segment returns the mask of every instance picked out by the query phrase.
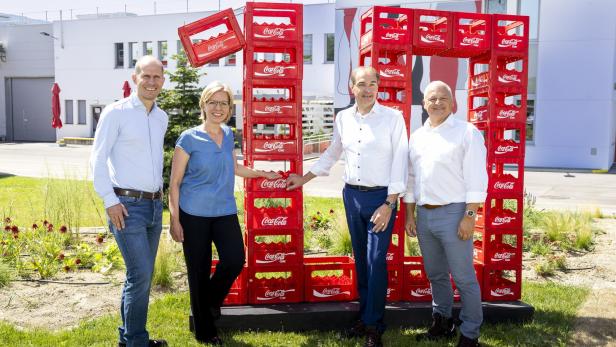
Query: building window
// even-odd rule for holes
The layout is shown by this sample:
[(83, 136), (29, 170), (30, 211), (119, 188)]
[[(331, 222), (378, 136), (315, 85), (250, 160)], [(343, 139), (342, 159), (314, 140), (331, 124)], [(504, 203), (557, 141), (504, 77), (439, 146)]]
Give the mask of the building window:
[(225, 66), (235, 66), (236, 64), (236, 53), (233, 53), (225, 57)]
[(162, 62), (163, 66), (167, 66), (168, 47), (167, 42), (168, 41), (158, 41), (158, 59)]
[(127, 67), (131, 68), (135, 67), (135, 65), (139, 57), (139, 53), (138, 46), (137, 42), (129, 42), (129, 66)]
[(73, 118), (73, 100), (65, 100), (65, 123), (68, 124), (72, 124), (74, 123)]
[(527, 99), (527, 107), (526, 130), (526, 141), (530, 142), (534, 142), (535, 138), (534, 137), (535, 112), (535, 100)]
[(219, 66), (219, 59), (215, 59), (217, 60), (211, 61), (209, 64), (208, 62), (208, 66)]
[(85, 100), (78, 100), (78, 124), (86, 124), (86, 104)]
[(153, 53), (153, 46), (151, 41), (146, 41), (144, 42), (143, 43), (143, 55), (152, 55)]
[(334, 34), (332, 33), (328, 33), (326, 34), (325, 35), (325, 63), (333, 63), (334, 61)]
[(115, 68), (124, 68), (124, 43), (115, 43)]
[(307, 34), (309, 35), (304, 35), (303, 40), (303, 58), (304, 64), (312, 64), (312, 34)]

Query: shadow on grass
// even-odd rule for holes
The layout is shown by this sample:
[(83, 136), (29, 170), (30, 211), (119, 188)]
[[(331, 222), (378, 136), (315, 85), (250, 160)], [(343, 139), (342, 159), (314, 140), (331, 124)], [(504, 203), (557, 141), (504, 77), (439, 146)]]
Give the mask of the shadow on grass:
[(578, 346), (604, 346), (613, 345), (616, 341), (616, 319), (609, 319), (597, 317), (579, 317), (576, 322), (576, 334), (571, 341), (571, 345)]
[(7, 178), (15, 176), (15, 175), (8, 173), (0, 172), (0, 179)]

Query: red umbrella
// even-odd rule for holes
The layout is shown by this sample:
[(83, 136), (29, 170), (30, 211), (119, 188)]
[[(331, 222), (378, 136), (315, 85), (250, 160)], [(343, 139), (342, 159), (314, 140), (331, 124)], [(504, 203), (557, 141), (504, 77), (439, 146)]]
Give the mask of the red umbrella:
[(52, 114), (53, 116), (51, 124), (53, 128), (61, 128), (63, 124), (60, 118), (60, 114), (61, 112), (59, 94), (61, 90), (56, 82), (51, 89), (52, 93)]
[(127, 97), (130, 96), (131, 92), (131, 88), (128, 81), (125, 81), (123, 87), (122, 86), (123, 92), (123, 97)]

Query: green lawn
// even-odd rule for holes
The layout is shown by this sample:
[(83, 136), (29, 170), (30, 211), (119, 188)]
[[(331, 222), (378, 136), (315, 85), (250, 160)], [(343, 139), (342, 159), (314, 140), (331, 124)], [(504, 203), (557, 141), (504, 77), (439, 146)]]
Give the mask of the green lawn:
[[(482, 329), (482, 341), (484, 346), (566, 346), (575, 317), (576, 311), (588, 293), (587, 289), (550, 284), (525, 283), (523, 300), (536, 308), (535, 318), (533, 322), (520, 325), (509, 324), (495, 325), (485, 325)], [(116, 341), (116, 334), (119, 317), (115, 314), (82, 323), (77, 329), (51, 333), (41, 329), (20, 331), (5, 323), (0, 323), (0, 346), (112, 346)], [(172, 346), (198, 346), (188, 330), (187, 315), (189, 308), (189, 301), (187, 293), (169, 294), (153, 303), (150, 310), (149, 330), (153, 336), (166, 338)], [(325, 333), (317, 332), (300, 333), (278, 332), (257, 332), (248, 330), (243, 332), (229, 332), (222, 334), (227, 346), (362, 346), (363, 340), (340, 341), (334, 332)], [(384, 337), (387, 346), (453, 346), (453, 341), (449, 345), (440, 343), (415, 343), (415, 334), (419, 333), (421, 329), (390, 329)]]

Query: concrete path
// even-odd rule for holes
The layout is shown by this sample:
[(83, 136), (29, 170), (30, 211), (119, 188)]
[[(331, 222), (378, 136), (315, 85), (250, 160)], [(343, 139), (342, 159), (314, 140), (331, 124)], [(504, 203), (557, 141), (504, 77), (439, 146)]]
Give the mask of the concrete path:
[[(554, 209), (590, 209), (601, 208), (604, 214), (616, 214), (616, 174), (595, 174), (588, 172), (538, 171), (527, 169), (525, 175), (525, 186), (527, 191), (536, 197), (536, 204), (538, 208)], [(86, 178), (88, 171), (88, 163), (91, 146), (83, 145), (69, 145), (61, 147), (51, 143), (0, 143), (0, 174), (7, 174), (34, 177), (46, 177), (50, 175), (56, 177)], [(341, 179), (344, 170), (343, 162), (339, 161), (332, 169), (330, 176), (317, 178), (306, 185), (304, 190), (306, 195), (330, 197), (340, 197), (343, 184)], [(265, 163), (258, 168), (277, 170), (281, 168), (269, 163)], [(303, 161), (305, 172), (313, 165), (316, 159)], [(242, 189), (242, 179), (236, 179), (236, 189)]]

